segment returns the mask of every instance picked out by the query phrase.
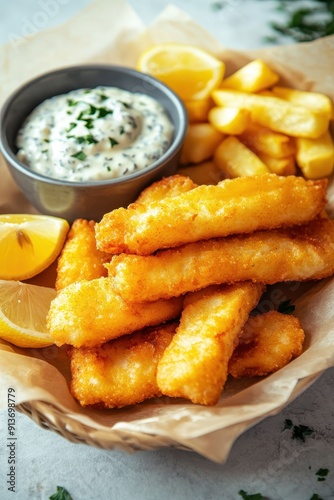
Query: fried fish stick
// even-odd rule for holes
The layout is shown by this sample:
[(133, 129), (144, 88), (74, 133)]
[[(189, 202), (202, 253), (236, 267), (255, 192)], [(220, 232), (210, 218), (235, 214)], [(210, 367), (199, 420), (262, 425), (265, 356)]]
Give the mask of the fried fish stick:
[(167, 177), (155, 182), (142, 191), (138, 197), (136, 203), (146, 204), (179, 195), (197, 187), (197, 185), (188, 176), (176, 174), (175, 175)]
[(259, 231), (254, 233), (193, 243), (174, 249), (163, 250), (151, 256), (118, 255), (107, 266), (116, 290), (126, 299), (130, 300), (134, 297), (149, 301), (176, 296), (214, 284), (229, 283), (246, 280), (271, 284), (282, 281), (299, 281), (319, 279), (330, 276), (334, 273), (334, 222), (323, 218), (304, 225), (267, 231)]
[(72, 395), (77, 399), (82, 406), (92, 405), (104, 408), (118, 408), (139, 403), (149, 398), (161, 396), (161, 392), (157, 386), (156, 375), (158, 361), (165, 349), (172, 339), (177, 325), (176, 323), (172, 323), (155, 327), (147, 328), (111, 341), (95, 348), (70, 349), (72, 379), (70, 386)]
[(265, 288), (263, 285), (247, 282), (230, 286), (210, 287), (200, 292), (196, 292), (185, 298), (184, 307), (176, 333), (158, 364), (157, 377), (158, 386), (163, 394), (173, 397), (184, 397), (197, 404), (212, 405), (217, 404), (228, 375), (228, 364), (234, 349), (238, 343), (241, 330), (248, 318), (250, 312), (257, 304)]
[(159, 249), (178, 246), (186, 243), (234, 234), (301, 223), (314, 219), (324, 206), (326, 201), (327, 180), (310, 181), (294, 176), (281, 177), (274, 174), (266, 174), (258, 176), (242, 177), (232, 179), (226, 179), (215, 185), (201, 185), (181, 195), (146, 204), (133, 203), (127, 208), (119, 208), (105, 215), (95, 228), (97, 245), (100, 250), (113, 253), (132, 253), (140, 255), (148, 255)]
[(112, 282), (109, 278), (99, 278), (93, 280), (74, 283), (59, 291), (57, 295), (51, 304), (47, 321), (48, 329), (56, 345), (68, 344), (77, 347), (94, 347), (103, 343), (147, 326), (156, 325), (177, 317), (181, 313), (183, 298), (173, 298), (167, 301), (163, 300), (149, 303), (127, 302), (114, 292)]
[(107, 275), (107, 271), (103, 264), (111, 259), (111, 255), (97, 249), (96, 244), (94, 227), (95, 221), (90, 221), (83, 219), (76, 219), (73, 223), (67, 236), (67, 239), (57, 263), (57, 276), (55, 286), (56, 290), (60, 290), (68, 285), (85, 279), (89, 280), (105, 276)]
[(292, 359), (300, 355), (302, 351), (305, 335), (299, 321), (296, 317), (284, 314), (277, 311), (269, 311), (269, 312), (252, 317), (247, 322), (242, 336), (244, 337), (234, 351), (229, 363), (229, 373), (236, 378), (260, 376), (264, 376), (276, 371), (288, 364)]

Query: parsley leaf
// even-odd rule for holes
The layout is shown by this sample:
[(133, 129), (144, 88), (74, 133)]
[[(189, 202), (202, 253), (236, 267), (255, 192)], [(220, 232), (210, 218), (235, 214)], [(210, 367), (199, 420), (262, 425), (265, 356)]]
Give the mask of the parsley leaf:
[[(319, 0), (314, 6), (305, 6), (304, 2), (300, 0), (296, 0), (292, 2), (288, 0), (280, 0), (279, 4), (279, 10), (286, 16), (282, 23), (270, 22), (271, 29), (279, 35), (287, 36), (298, 42), (305, 42), (317, 39), (334, 33), (334, 5), (332, 0)], [(273, 37), (271, 41), (278, 42), (277, 38)]]
[(288, 300), (280, 302), (277, 309), (278, 311), (279, 312), (285, 314), (291, 314), (294, 312), (295, 308), (296, 307), (292, 304), (289, 303), (291, 303), (291, 299), (288, 299)]
[(264, 500), (264, 498), (261, 493), (252, 494), (248, 494), (243, 490), (241, 490), (237, 493), (245, 500)]
[(78, 104), (78, 101), (74, 101), (76, 100), (69, 98), (71, 99), (67, 99), (67, 104), (70, 106), (74, 106)]
[(112, 147), (119, 144), (120, 143), (116, 140), (110, 137), (109, 138), (109, 139), (111, 147)]
[(82, 151), (80, 151), (76, 153), (70, 156), (74, 158), (75, 158), (81, 161), (84, 161), (86, 158), (86, 154)]
[(319, 476), (317, 480), (320, 481), (325, 481), (328, 474), (329, 473), (329, 469), (321, 468), (316, 472), (317, 477), (318, 476)]
[(294, 426), (293, 428), (292, 439), (299, 439), (304, 442), (305, 442), (305, 436), (307, 436), (313, 433), (315, 431), (314, 430), (307, 426), (303, 425), (298, 425), (300, 426)]
[(113, 114), (113, 110), (109, 110), (105, 108), (101, 107), (102, 108), (97, 108), (98, 113), (97, 118), (103, 118), (109, 114)]
[(63, 487), (59, 486), (57, 486), (57, 492), (53, 494), (53, 495), (49, 497), (49, 500), (73, 500), (71, 496), (67, 490)]
[(66, 128), (66, 131), (67, 133), (71, 131), (71, 130), (77, 126), (77, 123), (73, 122), (71, 122), (68, 128), (67, 130)]
[(283, 430), (287, 429), (291, 429), (293, 427), (293, 423), (290, 419), (286, 419), (284, 422), (284, 428)]
[[(88, 144), (97, 144), (98, 142), (94, 137), (92, 134), (88, 134), (85, 136), (80, 136), (76, 137), (76, 142), (79, 144), (87, 143)], [(73, 137), (75, 136), (70, 136)]]

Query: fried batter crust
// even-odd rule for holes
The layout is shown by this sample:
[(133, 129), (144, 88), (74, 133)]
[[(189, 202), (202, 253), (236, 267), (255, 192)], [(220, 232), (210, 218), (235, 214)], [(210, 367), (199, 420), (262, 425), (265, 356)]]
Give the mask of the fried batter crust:
[(327, 219), (320, 219), (301, 226), (267, 231), (260, 231), (249, 234), (192, 243), (175, 249), (164, 250), (150, 256), (120, 255), (115, 257), (107, 266), (116, 290), (127, 300), (140, 297), (143, 302), (176, 296), (214, 284), (229, 283), (246, 280), (271, 284), (282, 281), (301, 281), (319, 279), (330, 276), (334, 273), (334, 221)]
[(71, 359), (71, 394), (84, 406), (93, 405), (102, 408), (118, 408), (139, 403), (147, 399), (160, 396), (161, 392), (157, 386), (156, 377), (157, 364), (163, 352), (172, 339), (177, 325), (173, 323), (142, 330), (111, 341), (95, 348), (71, 348), (69, 352)]
[(305, 335), (299, 321), (296, 317), (280, 313), (276, 311), (269, 311), (269, 312), (249, 318), (242, 335), (242, 340), (234, 351), (229, 363), (229, 372), (234, 378), (264, 376), (276, 371), (288, 364), (292, 359), (300, 355), (302, 351)]
[(167, 177), (155, 182), (142, 191), (137, 198), (136, 203), (146, 204), (179, 195), (197, 187), (197, 185), (187, 176), (176, 174), (175, 175)]
[(265, 288), (263, 285), (246, 282), (230, 286), (211, 287), (186, 297), (180, 323), (175, 335), (167, 348), (158, 364), (157, 381), (162, 394), (174, 397), (184, 397), (197, 404), (212, 405), (217, 404), (227, 378), (228, 372), (228, 364), (234, 349), (238, 342), (241, 330), (248, 318), (250, 312), (257, 304)]
[(73, 223), (67, 236), (67, 239), (63, 248), (57, 264), (57, 274), (55, 286), (56, 290), (60, 290), (70, 284), (83, 280), (89, 280), (105, 276), (107, 276), (107, 271), (103, 263), (110, 261), (111, 255), (101, 251), (96, 248), (95, 232), (94, 227), (96, 222), (83, 219), (76, 219)]
[(112, 282), (109, 278), (99, 278), (94, 280), (74, 283), (59, 291), (56, 297), (51, 304), (47, 320), (48, 329), (56, 345), (70, 344), (76, 347), (93, 347), (123, 335), (131, 333), (147, 326), (156, 325), (177, 317), (181, 313), (183, 301), (182, 297), (148, 303), (138, 302), (127, 302), (114, 292)]
[(148, 255), (159, 249), (174, 247), (191, 242), (240, 233), (249, 233), (255, 230), (275, 228), (282, 226), (304, 223), (315, 218), (325, 205), (327, 180), (311, 181), (296, 176), (280, 177), (273, 173), (259, 176), (241, 177), (234, 179), (226, 179), (215, 185), (202, 185), (182, 194), (145, 204), (133, 203), (127, 208), (120, 208), (104, 215), (100, 223), (95, 226), (98, 249), (112, 253), (129, 253), (141, 255)]

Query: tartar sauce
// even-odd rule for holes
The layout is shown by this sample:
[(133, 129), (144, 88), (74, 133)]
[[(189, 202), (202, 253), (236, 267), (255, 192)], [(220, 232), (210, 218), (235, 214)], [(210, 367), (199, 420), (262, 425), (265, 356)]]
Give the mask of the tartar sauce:
[(78, 89), (66, 94), (53, 97), (43, 102), (33, 110), (19, 131), (17, 138), (18, 159), (34, 171), (49, 177), (77, 182), (117, 178), (144, 169), (160, 158), (170, 145), (174, 132), (174, 128), (163, 107), (153, 97), (143, 94), (130, 92), (114, 87), (98, 87), (93, 89)]

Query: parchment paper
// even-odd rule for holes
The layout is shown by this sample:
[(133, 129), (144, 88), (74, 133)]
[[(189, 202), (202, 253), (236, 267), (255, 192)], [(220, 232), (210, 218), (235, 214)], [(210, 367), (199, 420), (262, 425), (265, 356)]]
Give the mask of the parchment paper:
[[(236, 438), (248, 428), (267, 416), (277, 413), (311, 384), (323, 370), (334, 365), (334, 279), (328, 279), (316, 284), (301, 285), (294, 283), (270, 287), (262, 304), (264, 311), (288, 298), (293, 298), (297, 307), (295, 312), (306, 332), (305, 350), (301, 356), (279, 372), (262, 379), (228, 380), (219, 403), (213, 407), (194, 405), (181, 399), (157, 398), (129, 408), (107, 411), (82, 409), (68, 392), (69, 364), (64, 350), (52, 346), (42, 349), (21, 349), (5, 342), (0, 342), (0, 409), (6, 406), (8, 386), (16, 389), (16, 403), (25, 405), (43, 415), (51, 427), (58, 429), (69, 439), (76, 440), (76, 436), (88, 443), (110, 449), (116, 447), (127, 450), (148, 449), (170, 446), (193, 450), (214, 461), (224, 462)], [(334, 36), (314, 42), (244, 53), (226, 50), (186, 14), (172, 5), (165, 9), (150, 26), (146, 27), (125, 1), (110, 2), (99, 0), (83, 10), (79, 15), (62, 26), (39, 34), (15, 47), (11, 44), (0, 48), (0, 103), (16, 87), (37, 74), (60, 67), (88, 62), (113, 63), (133, 66), (142, 50), (153, 43), (169, 41), (190, 43), (211, 51), (225, 61), (227, 75), (254, 57), (262, 57), (283, 76), (281, 82), (302, 89), (324, 92), (334, 99), (334, 75), (332, 68), (334, 57)], [(34, 212), (12, 181), (2, 158), (0, 158), (0, 213)], [(32, 282), (52, 286), (55, 275), (55, 265), (35, 278)], [(334, 188), (331, 180), (328, 198), (329, 213), (334, 214)]]

